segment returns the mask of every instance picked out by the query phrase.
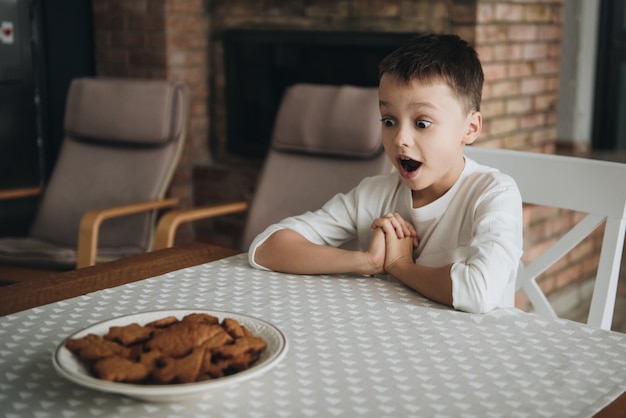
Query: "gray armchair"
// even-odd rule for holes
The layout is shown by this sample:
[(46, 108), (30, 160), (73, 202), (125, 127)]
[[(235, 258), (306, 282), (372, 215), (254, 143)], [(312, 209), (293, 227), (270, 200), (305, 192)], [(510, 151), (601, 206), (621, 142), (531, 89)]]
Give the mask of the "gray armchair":
[[(0, 237), (0, 263), (51, 269), (70, 269), (94, 264), (96, 258), (105, 260), (144, 252), (151, 248), (155, 222), (156, 210), (176, 206), (178, 199), (164, 199), (182, 148), (187, 120), (188, 92), (183, 83), (151, 80), (102, 78), (81, 78), (72, 81), (68, 93), (64, 124), (64, 138), (58, 158), (48, 183), (42, 193), (38, 209), (28, 237)], [(40, 192), (37, 188), (0, 192), (0, 198), (18, 198)]]
[(350, 191), (363, 177), (389, 172), (392, 167), (382, 148), (380, 115), (377, 88), (299, 84), (288, 88), (282, 99), (274, 125), (269, 152), (261, 172), (254, 196), (249, 205), (244, 201), (203, 207), (168, 211), (159, 221), (155, 243), (155, 249), (173, 246), (176, 230), (181, 223), (248, 210), (245, 228), (239, 250), (246, 251), (254, 237), (269, 225), (289, 216), (319, 208), (336, 193)]

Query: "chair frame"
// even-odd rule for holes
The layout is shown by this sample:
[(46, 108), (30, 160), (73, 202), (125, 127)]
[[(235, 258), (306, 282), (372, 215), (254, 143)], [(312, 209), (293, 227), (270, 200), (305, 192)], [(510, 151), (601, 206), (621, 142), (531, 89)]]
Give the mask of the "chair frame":
[[(132, 204), (107, 208), (95, 209), (85, 212), (81, 218), (79, 229), (77, 252), (77, 259), (76, 268), (88, 267), (96, 264), (97, 249), (99, 232), (102, 222), (108, 219), (150, 211), (175, 207), (179, 204), (179, 198), (167, 198), (153, 201), (137, 202)], [(0, 190), (0, 200), (6, 200), (36, 196), (41, 194), (44, 191), (38, 187), (30, 187), (26, 188)]]
[(173, 210), (169, 211), (162, 216), (157, 225), (154, 243), (154, 250), (165, 249), (173, 246), (177, 229), (181, 224), (198, 220), (211, 218), (231, 214), (244, 212), (249, 209), (249, 203), (245, 200), (236, 202)]
[(516, 288), (524, 290), (536, 311), (545, 317), (556, 318), (556, 313), (535, 279), (571, 250), (603, 223), (605, 227), (600, 256), (587, 324), (604, 329), (610, 329), (613, 316), (626, 227), (626, 187), (606, 187), (626, 178), (626, 164), (568, 156), (468, 146), (465, 154), (479, 163), (496, 168), (514, 178), (518, 185), (524, 203), (558, 208), (587, 213), (586, 216), (549, 248), (529, 264), (521, 267), (517, 277)]

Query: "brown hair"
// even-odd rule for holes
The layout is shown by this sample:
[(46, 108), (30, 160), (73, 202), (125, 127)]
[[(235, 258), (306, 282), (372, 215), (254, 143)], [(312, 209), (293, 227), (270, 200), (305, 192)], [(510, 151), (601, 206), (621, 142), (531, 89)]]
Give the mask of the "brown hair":
[(386, 73), (394, 76), (407, 83), (415, 78), (426, 82), (443, 81), (465, 105), (467, 111), (480, 110), (481, 95), (484, 78), (482, 67), (475, 50), (465, 41), (456, 35), (446, 34), (431, 34), (414, 38), (385, 57), (379, 64), (379, 77)]

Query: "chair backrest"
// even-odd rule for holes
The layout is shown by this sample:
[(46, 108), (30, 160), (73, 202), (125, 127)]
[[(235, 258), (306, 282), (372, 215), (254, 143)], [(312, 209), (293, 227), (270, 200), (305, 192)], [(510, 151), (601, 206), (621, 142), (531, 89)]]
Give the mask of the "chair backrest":
[(274, 124), (270, 149), (263, 167), (249, 211), (242, 242), (242, 249), (246, 250), (254, 237), (269, 225), (289, 216), (320, 208), (326, 201), (339, 192), (347, 192), (365, 177), (391, 171), (391, 166), (382, 146), (378, 92), (377, 88), (359, 87), (346, 85), (340, 86), (297, 84), (285, 90)]
[(555, 312), (537, 283), (535, 278), (553, 265), (604, 222), (605, 227), (601, 251), (588, 320), (588, 324), (605, 329), (610, 329), (614, 308), (626, 226), (626, 188), (623, 183), (626, 178), (626, 164), (602, 161), (575, 157), (468, 146), (465, 155), (482, 164), (496, 168), (512, 176), (518, 184), (524, 203), (561, 208), (588, 214), (560, 239), (528, 265), (521, 267), (517, 280), (517, 288), (523, 288), (537, 312), (548, 317), (556, 317)]
[[(72, 247), (76, 247), (80, 218), (87, 210), (103, 208), (163, 198), (181, 152), (187, 117), (187, 90), (183, 83), (154, 80), (102, 78), (80, 78), (72, 81), (68, 92), (64, 124), (64, 138), (58, 158), (42, 199), (35, 221), (31, 228), (31, 236)], [(106, 221), (100, 234), (99, 246), (131, 253), (146, 251), (151, 244), (154, 214), (149, 213), (123, 217)]]

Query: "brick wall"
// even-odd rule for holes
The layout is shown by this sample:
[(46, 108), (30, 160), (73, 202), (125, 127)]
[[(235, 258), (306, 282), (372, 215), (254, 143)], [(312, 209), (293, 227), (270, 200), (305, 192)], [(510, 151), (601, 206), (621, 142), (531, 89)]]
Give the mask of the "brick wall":
[(475, 45), (482, 61), (486, 80), (483, 92), (483, 112), (485, 116), (485, 124), (480, 145), (501, 148), (520, 149), (552, 153), (555, 149), (556, 127), (556, 111), (559, 77), (562, 1), (526, 2), (494, 1), (483, 1), (478, 2), (475, 32)]
[[(189, 84), (192, 95), (188, 142), (169, 194), (183, 198), (184, 205), (210, 203), (249, 198), (254, 191), (254, 185), (262, 161), (229, 154), (226, 150), (225, 101), (221, 33), (226, 28), (259, 27), (296, 29), (440, 32), (455, 32), (475, 45), (483, 62), (486, 79), (483, 97), (484, 130), (479, 146), (519, 149), (550, 153), (556, 150), (556, 116), (563, 0), (540, 1), (534, 0), (505, 1), (501, 0), (337, 0), (152, 0), (93, 0), (94, 9), (97, 71), (101, 75), (178, 79)], [(525, 207), (526, 260), (530, 260), (581, 215), (535, 207)], [(595, 270), (599, 233), (581, 244), (561, 265), (547, 273), (540, 283), (545, 290), (551, 290), (592, 275)], [(179, 243), (194, 239), (236, 247), (245, 217), (241, 215), (196, 224), (176, 237)], [(527, 302), (521, 297), (517, 303), (522, 307)]]

